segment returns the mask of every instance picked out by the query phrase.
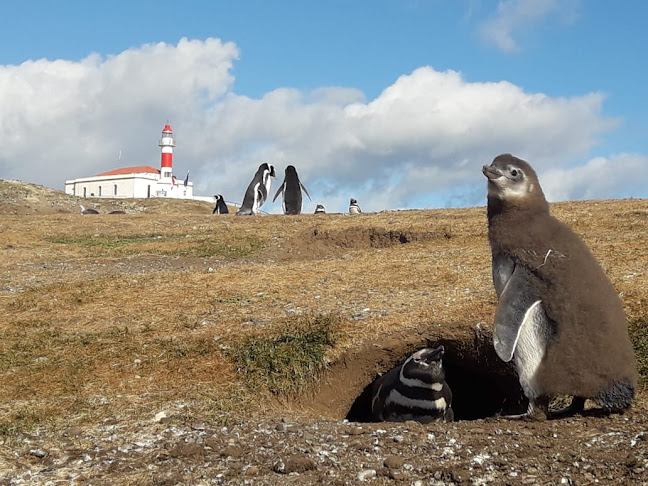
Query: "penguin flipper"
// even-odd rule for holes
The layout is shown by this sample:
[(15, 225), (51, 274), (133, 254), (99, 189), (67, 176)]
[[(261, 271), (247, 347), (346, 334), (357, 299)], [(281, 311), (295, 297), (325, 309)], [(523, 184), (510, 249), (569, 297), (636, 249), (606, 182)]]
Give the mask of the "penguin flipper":
[(310, 195), (304, 185), (301, 182), (299, 183), (302, 189), (308, 197), (311, 202), (312, 200), (312, 199)]
[(493, 256), (492, 263), (492, 278), (497, 296), (500, 297), (508, 281), (511, 277), (515, 268), (515, 262), (509, 257), (503, 253), (499, 253)]
[(541, 305), (541, 299), (532, 284), (533, 275), (524, 267), (520, 265), (516, 265), (499, 298), (497, 309), (495, 314), (493, 340), (496, 353), (505, 363), (512, 359), (522, 330), (525, 326), (535, 324), (536, 319), (543, 318), (544, 311)]
[(273, 203), (279, 195), (281, 193), (282, 193), (285, 187), (286, 182), (284, 181), (277, 191), (273, 199)]

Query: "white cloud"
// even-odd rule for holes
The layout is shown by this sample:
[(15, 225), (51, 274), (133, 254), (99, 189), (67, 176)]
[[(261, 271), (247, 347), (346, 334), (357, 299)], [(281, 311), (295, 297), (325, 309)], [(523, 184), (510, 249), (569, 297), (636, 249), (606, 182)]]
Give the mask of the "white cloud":
[(479, 27), (479, 33), (484, 40), (507, 52), (518, 52), (522, 50), (514, 38), (514, 34), (524, 32), (534, 25), (548, 18), (552, 18), (567, 24), (574, 21), (580, 0), (501, 0), (498, 5), (497, 11)]
[[(529, 93), (509, 82), (487, 83), (467, 82), (457, 71), (440, 72), (425, 66), (396, 80), (374, 99), (367, 101), (361, 91), (352, 88), (328, 87), (305, 93), (291, 88), (277, 89), (256, 100), (236, 94), (232, 68), (239, 51), (235, 45), (214, 39), (199, 41), (182, 40), (176, 45), (150, 44), (106, 58), (91, 56), (79, 62), (38, 60), (15, 66), (0, 66), (0, 131), (3, 135), (3, 149), (0, 153), (0, 177), (20, 179), (62, 189), (64, 181), (127, 165), (160, 165), (157, 143), (163, 125), (169, 120), (177, 137), (173, 170), (182, 178), (190, 168), (197, 195), (223, 194), (228, 201), (240, 202), (249, 182), (260, 162), (274, 162), (278, 173), (272, 196), (281, 182), (285, 165), (294, 164), (314, 200), (306, 203), (305, 212), (313, 210), (316, 203), (323, 203), (330, 212), (346, 210), (350, 196), (357, 198), (365, 211), (409, 207), (484, 204), (482, 166), (499, 153), (511, 152), (531, 162), (541, 173), (560, 168), (567, 162), (582, 160), (602, 135), (619, 123), (600, 114), (604, 97), (599, 92), (566, 98), (553, 98), (540, 93)], [(282, 208), (279, 201), (263, 208), (277, 213)]]
[(646, 185), (648, 178), (648, 156), (636, 154), (619, 154), (608, 157), (599, 157), (589, 160), (585, 165), (571, 168), (553, 168), (539, 175), (541, 184), (548, 200), (553, 201), (636, 197), (644, 198), (648, 196)]

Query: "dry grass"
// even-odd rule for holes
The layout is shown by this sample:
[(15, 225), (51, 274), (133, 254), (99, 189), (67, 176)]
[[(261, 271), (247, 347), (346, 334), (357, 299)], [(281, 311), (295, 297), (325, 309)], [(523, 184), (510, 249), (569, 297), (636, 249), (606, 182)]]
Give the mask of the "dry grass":
[[(335, 338), (318, 348), (300, 369), (284, 366), (303, 378), (293, 382), (302, 387), (314, 374), (299, 375), (305, 369), (315, 371), (359, 344), (396, 331), (440, 323), (442, 332), (449, 335), (491, 321), (496, 302), (492, 287), (484, 208), (391, 212), (350, 217), (341, 215), (240, 217), (190, 213), (182, 215), (148, 214), (84, 216), (75, 214), (0, 216), (0, 297), (3, 311), (0, 329), (0, 436), (37, 426), (60, 427), (97, 424), (110, 418), (125, 421), (150, 418), (163, 409), (194, 420), (226, 421), (265, 411), (257, 380), (252, 387), (240, 363), (256, 370), (244, 357), (270, 343), (308, 342), (308, 334), (300, 331), (312, 316), (327, 316), (335, 320)], [(583, 236), (621, 294), (638, 349), (645, 353), (648, 309), (648, 220), (645, 200), (562, 203), (553, 206), (553, 212)], [(296, 389), (276, 381), (269, 373), (264, 386), (271, 389)]]

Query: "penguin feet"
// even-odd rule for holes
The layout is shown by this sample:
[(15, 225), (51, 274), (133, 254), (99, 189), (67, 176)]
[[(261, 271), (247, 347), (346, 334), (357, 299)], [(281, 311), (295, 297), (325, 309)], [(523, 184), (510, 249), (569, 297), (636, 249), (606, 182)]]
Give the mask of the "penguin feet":
[(549, 397), (542, 396), (534, 399), (529, 399), (529, 405), (526, 413), (522, 414), (505, 416), (505, 418), (513, 420), (540, 421), (544, 421), (548, 418), (549, 408)]
[(552, 419), (556, 418), (556, 419), (568, 417), (579, 414), (583, 413), (585, 406), (585, 398), (581, 397), (573, 397), (570, 405), (561, 409), (554, 411), (549, 412)]

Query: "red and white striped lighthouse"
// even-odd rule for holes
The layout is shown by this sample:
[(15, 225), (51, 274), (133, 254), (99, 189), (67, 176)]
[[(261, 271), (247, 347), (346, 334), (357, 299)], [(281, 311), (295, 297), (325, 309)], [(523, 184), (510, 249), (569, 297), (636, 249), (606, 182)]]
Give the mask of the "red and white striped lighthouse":
[(161, 180), (171, 179), (172, 175), (173, 155), (173, 148), (175, 144), (173, 132), (169, 124), (166, 124), (163, 129), (161, 138), (158, 144), (161, 148), (161, 171), (160, 176)]

